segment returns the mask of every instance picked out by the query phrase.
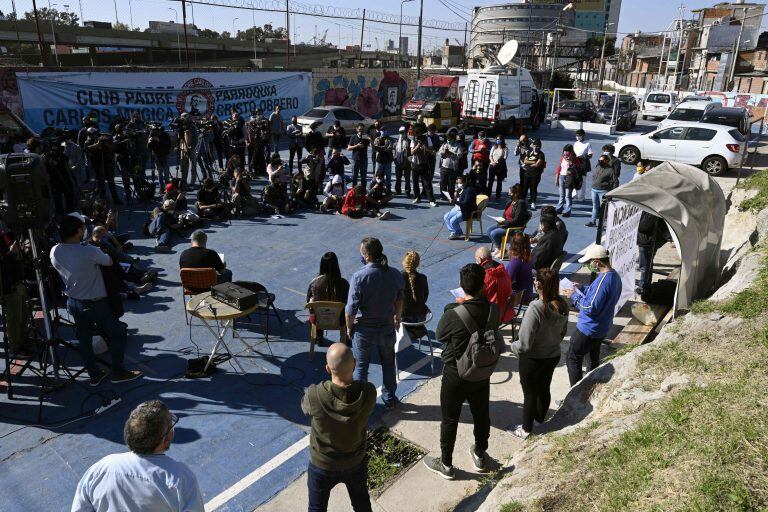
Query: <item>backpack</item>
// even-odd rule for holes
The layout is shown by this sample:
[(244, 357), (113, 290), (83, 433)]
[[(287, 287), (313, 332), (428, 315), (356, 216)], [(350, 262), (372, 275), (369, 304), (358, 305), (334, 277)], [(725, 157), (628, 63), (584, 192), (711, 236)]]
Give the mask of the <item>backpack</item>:
[(457, 361), (457, 368), (460, 378), (469, 381), (476, 382), (490, 378), (494, 371), (504, 347), (503, 339), (498, 330), (498, 321), (499, 315), (497, 306), (491, 302), (488, 318), (483, 329), (479, 328), (463, 304), (454, 309), (464, 325), (471, 333), (467, 347), (464, 352)]

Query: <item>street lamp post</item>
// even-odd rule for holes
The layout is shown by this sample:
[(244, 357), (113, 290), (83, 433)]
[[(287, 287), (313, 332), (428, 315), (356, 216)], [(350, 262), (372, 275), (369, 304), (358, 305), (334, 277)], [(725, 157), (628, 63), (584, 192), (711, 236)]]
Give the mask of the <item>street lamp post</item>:
[(603, 39), (602, 44), (600, 60), (600, 64), (598, 74), (598, 89), (602, 89), (604, 74), (604, 63), (605, 47), (607, 36), (607, 32), (608, 26), (615, 25), (615, 23), (606, 23), (604, 29)]
[(423, 21), (423, 0), (420, 0), (420, 7), (419, 16), (417, 44), (418, 45), (417, 52), (417, 84), (421, 77), (422, 55), (422, 43)]
[(180, 39), (179, 31), (178, 26), (178, 13), (176, 9), (174, 8), (168, 7), (168, 9), (174, 12), (175, 16), (176, 29), (177, 37), (177, 42), (178, 58), (179, 64), (181, 67), (182, 62), (181, 58)]
[(256, 65), (255, 61), (257, 57), (256, 42), (256, 34), (255, 15), (255, 11), (254, 7), (253, 2), (251, 2), (252, 18), (253, 33), (252, 35), (254, 55), (254, 66)]
[(559, 39), (560, 24), (561, 20), (562, 13), (574, 9), (574, 3), (567, 3), (558, 14), (558, 17), (556, 26), (555, 43), (553, 55), (553, 59), (550, 76), (549, 85), (551, 91), (552, 87), (552, 84), (554, 80), (554, 75), (557, 62), (557, 54)]
[(403, 7), (404, 3), (411, 2), (415, 0), (401, 0), (400, 16), (399, 25), (398, 51), (398, 54), (402, 56), (402, 50), (401, 46), (402, 42), (402, 31), (403, 11)]
[(56, 5), (58, 4), (53, 4), (48, 0), (49, 9), (50, 15), (50, 21), (53, 44), (55, 59), (57, 67), (60, 67), (60, 65), (57, 48), (55, 31), (54, 28), (54, 18), (53, 14), (52, 5)]
[(232, 25), (233, 31), (232, 30), (233, 37), (234, 39), (235, 33), (235, 22), (240, 19), (238, 17), (234, 17), (232, 21)]

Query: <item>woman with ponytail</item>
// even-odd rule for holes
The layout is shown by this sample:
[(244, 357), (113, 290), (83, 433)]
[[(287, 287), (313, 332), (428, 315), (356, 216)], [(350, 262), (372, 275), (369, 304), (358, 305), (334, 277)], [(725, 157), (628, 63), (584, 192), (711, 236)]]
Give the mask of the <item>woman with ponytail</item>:
[[(429, 295), (429, 290), (427, 277), (423, 274), (417, 272), (420, 262), (420, 254), (414, 251), (408, 251), (405, 255), (402, 261), (403, 270), (402, 274), (405, 286), (404, 292), (403, 311), (403, 321), (413, 323), (423, 321), (426, 317), (428, 310), (426, 303)], [(419, 338), (426, 334), (426, 328), (422, 326), (418, 328), (408, 328), (408, 332), (411, 337), (415, 339)]]
[[(333, 252), (326, 252), (321, 259), (319, 271), (318, 275), (312, 280), (308, 286), (306, 302), (327, 301), (338, 302), (346, 304), (349, 290), (349, 282), (341, 276), (337, 255)], [(317, 329), (317, 341), (319, 346), (322, 346), (323, 336), (323, 330)], [(310, 314), (310, 322), (314, 324), (314, 315)], [(344, 319), (344, 315), (342, 312), (342, 323)]]

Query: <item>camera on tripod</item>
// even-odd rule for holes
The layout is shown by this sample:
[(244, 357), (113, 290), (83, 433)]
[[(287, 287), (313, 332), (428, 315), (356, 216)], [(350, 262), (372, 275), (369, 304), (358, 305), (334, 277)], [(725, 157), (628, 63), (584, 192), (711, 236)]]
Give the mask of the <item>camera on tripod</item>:
[(53, 217), (53, 198), (44, 161), (38, 154), (8, 154), (0, 156), (0, 216), (5, 224), (14, 231), (20, 232), (26, 229), (40, 228), (48, 225)]

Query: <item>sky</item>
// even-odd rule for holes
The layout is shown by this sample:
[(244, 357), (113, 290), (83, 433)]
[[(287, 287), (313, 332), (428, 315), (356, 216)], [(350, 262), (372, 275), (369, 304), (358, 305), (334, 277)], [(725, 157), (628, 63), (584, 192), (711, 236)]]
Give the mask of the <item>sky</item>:
[[(133, 26), (146, 28), (149, 20), (171, 21), (175, 19), (174, 8), (181, 14), (180, 2), (171, 0), (56, 0), (50, 2), (55, 9), (73, 11), (79, 15), (81, 6), (84, 20), (115, 21), (115, 6), (119, 21), (130, 24), (132, 14)], [(623, 0), (618, 30), (618, 39), (635, 30), (648, 31), (664, 30), (672, 19), (678, 16), (679, 3), (669, 0)], [(310, 42), (315, 35), (320, 37), (327, 28), (327, 40), (334, 44), (341, 42), (342, 46), (360, 44), (360, 22), (356, 20), (336, 20), (300, 15), (291, 17), (291, 38), (300, 42)], [(211, 28), (219, 32), (245, 30), (254, 24), (254, 16), (249, 10), (203, 5), (193, 5), (195, 24), (200, 28)], [(471, 6), (499, 3), (491, 0), (424, 0), (424, 18), (462, 24), (471, 18)], [(357, 0), (301, 0), (306, 4), (331, 5), (338, 7), (357, 8), (374, 6), (377, 11), (399, 15), (401, 4), (400, 0), (380, 0), (374, 3)], [(398, 40), (398, 25), (387, 25), (367, 22), (365, 29), (365, 46), (371, 49), (384, 49), (388, 39)], [(429, 30), (424, 31), (424, 50), (441, 46), (447, 37), (453, 44), (463, 44), (464, 32)], [(280, 27), (284, 26), (285, 14), (258, 11), (255, 15), (255, 25), (260, 26), (267, 23)], [(713, 5), (718, 0), (685, 0), (686, 18), (692, 17), (690, 10)], [(404, 16), (418, 16), (419, 0), (402, 3)], [(411, 38), (410, 47), (414, 51), (416, 44), (416, 27), (404, 26), (403, 35)], [(22, 13), (31, 9), (31, 0), (15, 0), (17, 12)], [(250, 5), (251, 0), (210, 0), (219, 3)], [(12, 0), (0, 0), (0, 10), (7, 12), (12, 10)], [(254, 5), (275, 4), (282, 5), (283, 1), (254, 0)], [(47, 6), (49, 0), (37, 0), (39, 8)], [(191, 9), (188, 3), (188, 22), (192, 23)], [(453, 8), (448, 8), (443, 1)]]

